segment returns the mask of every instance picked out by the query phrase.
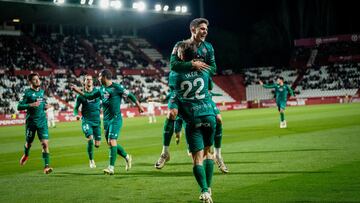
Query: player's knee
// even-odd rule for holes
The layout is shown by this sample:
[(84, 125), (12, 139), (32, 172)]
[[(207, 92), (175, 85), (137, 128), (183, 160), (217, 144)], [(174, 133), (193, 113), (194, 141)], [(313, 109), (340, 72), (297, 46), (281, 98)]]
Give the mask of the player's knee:
[(93, 135), (91, 135), (88, 137), (87, 138), (88, 141), (93, 140)]
[(170, 109), (170, 110), (168, 114), (168, 119), (175, 120), (177, 116), (178, 112), (178, 110), (176, 109)]
[(110, 139), (109, 144), (111, 146), (117, 146), (117, 142), (116, 139)]
[(30, 148), (32, 145), (32, 143), (26, 142), (25, 145), (26, 148)]
[(217, 124), (222, 124), (222, 118), (221, 114), (217, 114), (216, 116), (216, 120)]
[(202, 165), (203, 162), (204, 150), (200, 150), (200, 151), (193, 153), (193, 165)]
[(48, 142), (44, 142), (46, 141), (42, 142), (41, 143), (42, 147), (45, 151), (48, 147)]

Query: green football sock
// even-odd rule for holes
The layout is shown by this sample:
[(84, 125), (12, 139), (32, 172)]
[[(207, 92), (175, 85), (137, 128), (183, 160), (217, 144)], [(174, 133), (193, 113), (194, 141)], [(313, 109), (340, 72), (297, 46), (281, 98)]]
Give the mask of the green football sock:
[(124, 158), (126, 158), (127, 154), (127, 153), (123, 147), (121, 147), (118, 143), (117, 146), (117, 153)]
[(49, 153), (45, 152), (42, 153), (42, 159), (43, 157), (45, 167), (49, 165), (50, 160), (50, 156)]
[(207, 184), (205, 171), (203, 166), (201, 165), (195, 165), (193, 168), (193, 173), (195, 177), (197, 182), (201, 189), (201, 192), (208, 192), (208, 188)]
[(91, 138), (91, 140), (88, 140), (87, 149), (89, 160), (93, 160), (94, 159), (93, 150), (94, 142)]
[(222, 136), (222, 123), (217, 123), (216, 126), (216, 128), (214, 140), (214, 147), (217, 148), (221, 148)]
[(166, 119), (164, 124), (163, 133), (163, 145), (165, 146), (169, 146), (171, 141), (171, 138), (173, 134), (174, 130), (174, 120)]
[(30, 148), (29, 144), (28, 147), (29, 145), (28, 149), (25, 144), (24, 146), (24, 152), (25, 156), (29, 156)]
[(211, 159), (205, 159), (203, 162), (203, 166), (205, 171), (206, 177), (206, 179), (208, 187), (211, 187), (212, 177), (213, 177), (214, 161)]
[(117, 156), (117, 146), (110, 146), (110, 157), (109, 155), (110, 159), (110, 166), (114, 166), (115, 164), (115, 163)]
[(280, 119), (282, 123), (285, 119), (285, 116), (283, 112), (280, 112)]

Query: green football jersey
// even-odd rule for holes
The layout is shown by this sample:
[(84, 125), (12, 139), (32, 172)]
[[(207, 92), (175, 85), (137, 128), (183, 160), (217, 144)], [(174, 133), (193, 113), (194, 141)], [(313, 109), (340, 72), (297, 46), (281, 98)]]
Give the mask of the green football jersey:
[[(44, 90), (41, 89), (37, 91), (31, 88), (25, 90), (24, 94), (21, 101), (18, 104), (17, 109), (20, 110), (26, 110), (26, 124), (29, 125), (35, 125), (39, 127), (43, 125), (47, 125), (46, 112), (45, 113), (46, 99)], [(40, 101), (40, 105), (37, 107), (30, 107), (29, 104), (31, 103), (38, 102), (36, 101)]]
[(206, 71), (191, 71), (179, 73), (172, 71), (171, 76), (174, 81), (174, 91), (177, 96), (179, 103), (179, 113), (185, 120), (189, 119), (193, 119), (198, 117), (205, 116), (215, 115), (212, 107), (211, 100), (211, 96), (209, 92), (209, 86), (210, 74)]
[[(100, 123), (100, 100), (99, 98), (91, 99), (86, 99), (84, 96), (78, 95), (76, 99), (76, 103), (74, 109), (74, 115), (78, 115), (78, 110), (81, 104), (82, 108), (82, 111), (81, 109), (82, 115), (82, 120), (91, 124), (95, 125), (99, 125)], [(96, 92), (95, 88), (89, 93), (93, 93), (95, 90)]]
[[(200, 43), (197, 47), (197, 51), (196, 55), (194, 59), (199, 60), (205, 63), (210, 66), (210, 74), (213, 75), (217, 72), (217, 67), (215, 61), (215, 56), (213, 46), (208, 42), (205, 41)], [(170, 61), (170, 69), (173, 71), (180, 72), (187, 71), (191, 71), (193, 67), (192, 66), (191, 61), (183, 61), (177, 56), (178, 47), (181, 42), (177, 42), (175, 45), (171, 54)]]
[(266, 88), (271, 88), (275, 89), (275, 93), (276, 99), (277, 102), (286, 101), (287, 101), (287, 95), (290, 94), (292, 96), (294, 96), (293, 90), (289, 86), (285, 84), (281, 86), (282, 85), (276, 84), (264, 84), (263, 87)]
[(84, 97), (88, 99), (94, 99), (99, 97), (101, 98), (104, 115), (104, 121), (108, 121), (116, 117), (121, 117), (120, 104), (121, 106), (122, 98), (124, 97), (128, 97), (134, 102), (136, 102), (136, 97), (132, 94), (126, 89), (121, 85), (113, 82), (110, 86), (106, 87), (102, 85), (100, 88), (90, 93), (86, 93), (85, 92)]

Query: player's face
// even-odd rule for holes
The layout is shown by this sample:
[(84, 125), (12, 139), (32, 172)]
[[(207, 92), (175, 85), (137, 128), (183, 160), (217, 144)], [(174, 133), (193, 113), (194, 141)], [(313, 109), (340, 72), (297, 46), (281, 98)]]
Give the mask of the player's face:
[(277, 79), (277, 83), (280, 85), (284, 84), (283, 83), (283, 80), (279, 79)]
[(33, 86), (35, 88), (36, 88), (40, 87), (41, 83), (39, 76), (34, 76), (30, 82), (32, 87)]
[(93, 85), (93, 80), (91, 76), (85, 76), (85, 82), (84, 80), (85, 86), (90, 87), (94, 86)]
[(205, 41), (206, 37), (208, 33), (208, 27), (206, 23), (203, 23), (201, 24), (197, 27), (192, 29), (192, 34), (194, 35), (194, 39), (197, 41)]

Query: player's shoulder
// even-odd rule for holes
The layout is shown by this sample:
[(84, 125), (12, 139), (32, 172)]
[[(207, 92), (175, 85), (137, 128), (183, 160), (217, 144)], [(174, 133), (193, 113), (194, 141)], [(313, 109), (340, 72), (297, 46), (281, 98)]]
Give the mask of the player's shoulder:
[(212, 50), (213, 50), (213, 47), (211, 43), (207, 41), (204, 41), (203, 44), (207, 49)]

